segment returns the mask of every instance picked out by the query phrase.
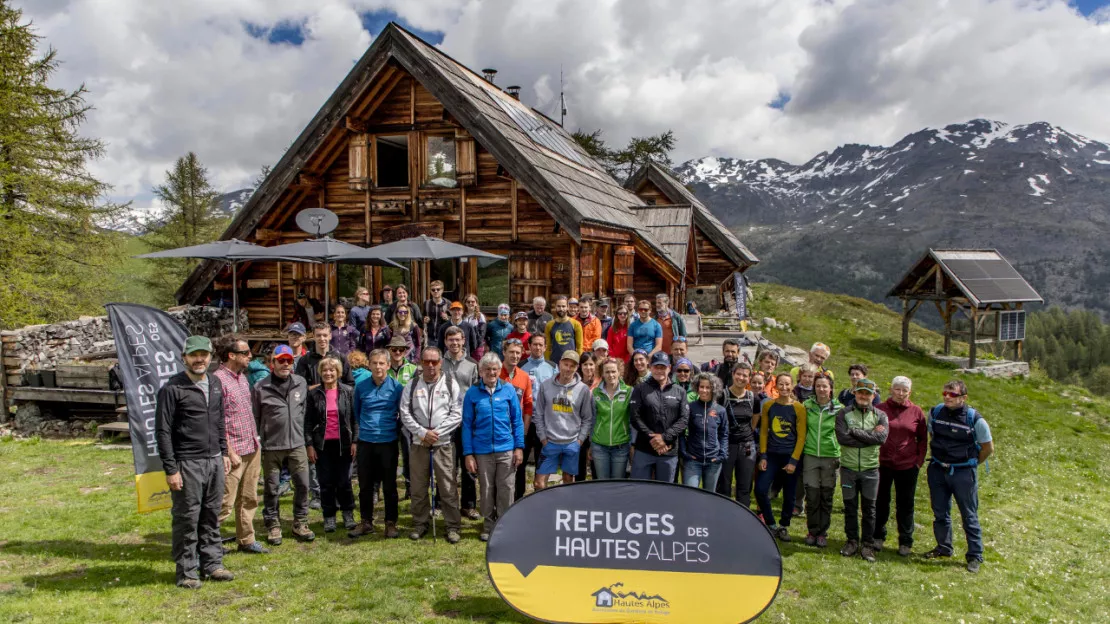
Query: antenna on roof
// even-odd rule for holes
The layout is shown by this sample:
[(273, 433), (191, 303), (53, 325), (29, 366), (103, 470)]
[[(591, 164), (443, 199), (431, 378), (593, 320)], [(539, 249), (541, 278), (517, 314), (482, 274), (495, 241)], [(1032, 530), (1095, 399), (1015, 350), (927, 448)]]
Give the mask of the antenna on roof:
[(563, 69), (561, 64), (560, 69), (560, 127), (563, 127), (565, 123), (565, 119), (567, 112), (566, 104), (563, 87)]

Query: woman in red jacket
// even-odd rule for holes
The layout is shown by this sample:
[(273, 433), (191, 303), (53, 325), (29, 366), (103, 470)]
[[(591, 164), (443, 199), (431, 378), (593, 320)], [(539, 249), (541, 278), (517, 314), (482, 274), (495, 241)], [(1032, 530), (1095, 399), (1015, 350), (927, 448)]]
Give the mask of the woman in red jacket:
[(912, 382), (908, 377), (898, 376), (891, 383), (890, 397), (876, 407), (888, 415), (889, 431), (887, 439), (880, 449), (880, 477), (878, 497), (876, 503), (876, 522), (874, 536), (874, 549), (879, 551), (886, 536), (886, 525), (890, 515), (892, 486), (895, 491), (895, 510), (899, 544), (898, 555), (909, 556), (912, 552), (914, 521), (914, 501), (919, 470), (924, 462), (928, 445), (927, 421), (921, 409), (910, 401)]
[(628, 332), (631, 312), (630, 309), (622, 305), (615, 312), (614, 319), (604, 336), (603, 336), (610, 346), (609, 357), (619, 359), (628, 364), (632, 354), (628, 352), (627, 343)]

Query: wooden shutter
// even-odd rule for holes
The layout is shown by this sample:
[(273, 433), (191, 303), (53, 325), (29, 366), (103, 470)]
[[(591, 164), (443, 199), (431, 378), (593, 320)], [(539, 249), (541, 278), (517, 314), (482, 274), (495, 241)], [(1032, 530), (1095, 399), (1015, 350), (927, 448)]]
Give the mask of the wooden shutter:
[(586, 243), (584, 242), (581, 247), (579, 262), (579, 289), (581, 297), (595, 297), (597, 290), (597, 260), (596, 245), (592, 243)]
[(348, 184), (350, 190), (366, 191), (370, 185), (369, 140), (367, 134), (352, 134), (349, 139), (349, 171)]
[(476, 143), (466, 130), (458, 129), (455, 134), (456, 146), (456, 180), (460, 187), (473, 186), (477, 180)]
[(634, 268), (635, 250), (633, 246), (618, 246), (614, 249), (613, 258), (613, 264), (614, 280), (613, 285), (614, 295), (622, 295), (634, 292), (633, 284)]
[(516, 309), (522, 309), (530, 306), (533, 299), (538, 295), (550, 300), (550, 288), (552, 272), (552, 262), (550, 257), (524, 256), (512, 255), (510, 259), (510, 305)]

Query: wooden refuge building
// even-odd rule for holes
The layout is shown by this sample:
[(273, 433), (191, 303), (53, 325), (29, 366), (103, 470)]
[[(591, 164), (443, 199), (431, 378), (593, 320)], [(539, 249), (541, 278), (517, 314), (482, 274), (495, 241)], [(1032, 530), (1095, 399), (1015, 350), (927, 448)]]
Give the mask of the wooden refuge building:
[[(467, 261), (412, 262), (411, 275), (386, 274), (386, 283), (406, 282), (421, 301), (431, 280), (441, 279), (452, 298), (471, 292), (495, 292), (500, 300), (483, 300), (487, 307), (506, 300), (516, 309), (527, 307), (535, 296), (600, 296), (669, 294), (681, 306), (685, 287), (703, 281), (726, 283), (733, 271), (744, 271), (758, 260), (668, 173), (653, 165), (633, 177), (643, 184), (623, 188), (556, 123), (520, 102), (517, 87), (497, 88), (491, 74), (479, 75), (394, 23), (386, 27), (262, 183), (222, 235), (274, 246), (309, 238), (294, 224), (295, 215), (304, 208), (325, 207), (340, 216), (335, 238), (365, 247), (425, 233), (508, 257), (495, 270)], [(246, 263), (240, 270), (240, 301), (255, 328), (282, 328), (292, 316), (296, 290), (323, 298), (324, 267), (308, 263)], [(230, 276), (219, 261), (200, 264), (176, 294), (180, 304), (208, 301), (230, 293)], [(388, 269), (349, 266), (337, 273), (370, 286), (375, 299)], [(342, 277), (329, 270), (330, 293), (345, 296)]]
[[(944, 322), (944, 353), (949, 355), (952, 335), (966, 336), (969, 347), (969, 369), (976, 366), (978, 344), (1015, 341), (1018, 360), (1020, 359), (1025, 332), (1025, 303), (1043, 303), (1043, 299), (997, 250), (929, 250), (887, 295), (902, 300), (902, 349), (908, 349), (909, 325), (921, 302), (933, 301)], [(969, 320), (968, 331), (953, 330), (953, 319), (958, 310)], [(993, 319), (993, 328), (984, 327), (988, 319)]]

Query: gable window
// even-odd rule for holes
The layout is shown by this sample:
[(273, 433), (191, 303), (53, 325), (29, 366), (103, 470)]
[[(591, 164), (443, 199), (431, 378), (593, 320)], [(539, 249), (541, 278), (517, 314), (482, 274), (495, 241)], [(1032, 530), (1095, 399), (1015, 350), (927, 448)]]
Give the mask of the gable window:
[(379, 188), (409, 188), (409, 139), (407, 135), (376, 136), (376, 169), (375, 186)]
[(456, 144), (454, 138), (449, 136), (428, 136), (426, 143), (425, 162), (425, 175), (424, 186), (435, 188), (454, 188), (458, 187), (456, 160)]

